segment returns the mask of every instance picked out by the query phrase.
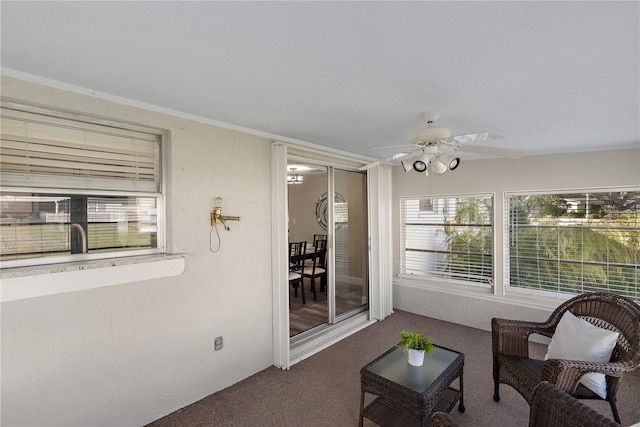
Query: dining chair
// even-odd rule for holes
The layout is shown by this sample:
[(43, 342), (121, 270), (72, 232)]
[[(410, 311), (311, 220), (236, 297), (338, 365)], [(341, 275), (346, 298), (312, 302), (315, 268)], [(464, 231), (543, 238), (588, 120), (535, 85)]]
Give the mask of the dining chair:
[(300, 242), (289, 242), (289, 285), (293, 287), (294, 291), (294, 296), (297, 297), (297, 293), (298, 287), (301, 287), (302, 304), (306, 304), (303, 280), (303, 274), (307, 241), (302, 241)]
[(321, 289), (326, 290), (327, 273), (326, 270), (326, 251), (327, 240), (317, 240), (315, 250), (311, 258), (311, 266), (306, 265), (303, 270), (302, 277), (310, 279), (310, 286), (314, 297), (314, 301), (317, 301), (317, 295), (315, 283), (315, 278), (320, 278), (321, 282)]
[(315, 248), (316, 246), (317, 241), (322, 240), (326, 241), (327, 239), (327, 235), (325, 234), (314, 234), (313, 240), (313, 244)]
[[(314, 234), (313, 239), (313, 245), (314, 251), (316, 247), (317, 249), (318, 243), (316, 242), (321, 241), (325, 241), (326, 246), (327, 236), (326, 234)], [(312, 259), (308, 257), (307, 258), (305, 264), (305, 266), (311, 267), (312, 265)]]

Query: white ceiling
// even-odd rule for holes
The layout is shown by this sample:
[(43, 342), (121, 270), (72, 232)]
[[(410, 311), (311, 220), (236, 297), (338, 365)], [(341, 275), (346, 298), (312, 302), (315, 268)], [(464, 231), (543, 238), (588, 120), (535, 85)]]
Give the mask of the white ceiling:
[(437, 125), (450, 128), (454, 134), (487, 131), (505, 135), (505, 139), (485, 143), (490, 146), (523, 149), (532, 154), (638, 147), (640, 143), (640, 3), (636, 1), (533, 2), (396, 2), (171, 2), (15, 2), (1, 1), (1, 63), (5, 74), (21, 76), (25, 73), (196, 116), (373, 157), (383, 157), (399, 150), (372, 150), (368, 147), (406, 143), (412, 130), (424, 126), (419, 113), (434, 110), (441, 112)]

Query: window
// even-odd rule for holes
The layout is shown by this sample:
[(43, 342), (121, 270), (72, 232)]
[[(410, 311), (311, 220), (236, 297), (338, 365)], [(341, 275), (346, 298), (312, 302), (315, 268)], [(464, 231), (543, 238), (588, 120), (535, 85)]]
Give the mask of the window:
[(400, 275), (425, 276), (461, 280), (467, 282), (488, 284), (493, 282), (493, 196), (470, 196), (415, 198), (401, 198), (401, 252)]
[(89, 122), (10, 108), (2, 108), (2, 128), (0, 152), (0, 258), (4, 266), (27, 265), (104, 257), (160, 252), (158, 216), (161, 206), (161, 134), (157, 132)]
[(543, 194), (516, 194), (507, 196), (509, 220), (508, 252), (509, 262), (508, 268), (510, 287), (521, 288), (572, 294), (597, 291), (613, 292), (640, 301), (640, 239), (639, 212), (640, 192), (638, 188), (625, 191), (602, 191)]

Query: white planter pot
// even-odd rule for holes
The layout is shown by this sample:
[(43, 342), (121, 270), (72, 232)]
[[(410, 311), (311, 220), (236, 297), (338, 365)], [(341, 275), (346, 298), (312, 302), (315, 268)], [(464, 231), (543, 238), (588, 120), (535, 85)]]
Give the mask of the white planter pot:
[(424, 360), (425, 352), (424, 350), (419, 350), (409, 349), (408, 352), (408, 361), (410, 365), (417, 366), (422, 366)]

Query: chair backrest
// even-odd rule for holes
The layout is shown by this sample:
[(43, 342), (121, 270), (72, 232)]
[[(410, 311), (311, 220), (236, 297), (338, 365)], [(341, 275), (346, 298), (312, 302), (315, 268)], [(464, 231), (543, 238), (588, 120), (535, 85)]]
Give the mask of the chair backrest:
[(321, 240), (316, 241), (315, 250), (314, 264), (313, 268), (321, 268), (326, 269), (326, 253), (327, 239)]
[(327, 239), (327, 235), (325, 234), (314, 234), (313, 241), (313, 246), (316, 247), (317, 247), (317, 242), (320, 241), (325, 241), (325, 243)]
[(552, 331), (554, 331), (562, 316), (567, 310), (574, 315), (602, 328), (619, 332), (619, 337), (611, 358), (611, 362), (626, 362), (630, 370), (640, 367), (640, 305), (627, 298), (612, 293), (586, 293), (575, 297), (561, 304), (551, 315), (548, 320)]
[(306, 251), (306, 247), (307, 243), (308, 242), (304, 241), (300, 242), (289, 242), (289, 261), (290, 271), (301, 271), (304, 267), (304, 263)]
[(563, 426), (570, 427), (574, 426), (578, 427), (615, 427), (620, 425), (612, 420), (597, 412), (574, 397), (548, 382), (544, 381), (537, 385), (533, 392), (533, 399), (531, 404), (530, 413), (529, 427), (552, 427)]

